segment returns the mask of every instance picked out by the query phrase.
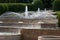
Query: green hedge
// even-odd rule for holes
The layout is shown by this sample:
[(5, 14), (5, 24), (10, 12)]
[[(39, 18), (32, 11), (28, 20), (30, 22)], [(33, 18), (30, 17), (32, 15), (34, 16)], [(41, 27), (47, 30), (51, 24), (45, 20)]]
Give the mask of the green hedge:
[(2, 13), (10, 11), (15, 12), (21, 12), (25, 11), (25, 6), (27, 5), (29, 9), (29, 11), (35, 11), (39, 8), (44, 9), (43, 4), (41, 0), (34, 0), (33, 4), (29, 3), (0, 3), (0, 14), (2, 14)]
[(57, 11), (58, 21), (58, 25), (60, 28), (60, 11)]
[(0, 4), (0, 14), (2, 14), (2, 13), (11, 11), (12, 12), (23, 12), (25, 10), (25, 6), (27, 5), (23, 4), (25, 5), (19, 4), (13, 4), (9, 3), (11, 4)]
[(7, 11), (7, 9), (6, 5), (1, 5), (0, 3), (0, 14), (1, 14)]
[(25, 10), (25, 5), (20, 5), (16, 4), (14, 5), (7, 5), (8, 9), (8, 11), (19, 12), (21, 12)]
[(53, 4), (53, 8), (55, 11), (59, 11), (60, 9), (60, 0), (54, 0)]
[(27, 5), (30, 11), (36, 11), (38, 7), (39, 8), (44, 9), (43, 4), (41, 0), (34, 0), (33, 4), (29, 3), (0, 3), (0, 14), (2, 14), (2, 13), (10, 11), (15, 12), (21, 12), (25, 11), (25, 6)]

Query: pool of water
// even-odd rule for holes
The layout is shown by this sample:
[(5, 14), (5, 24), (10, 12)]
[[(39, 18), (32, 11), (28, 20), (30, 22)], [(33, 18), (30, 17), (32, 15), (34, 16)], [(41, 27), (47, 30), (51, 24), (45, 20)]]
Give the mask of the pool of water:
[(21, 35), (21, 33), (17, 33), (7, 32), (0, 32), (0, 36), (4, 36), (13, 35)]
[(21, 40), (21, 36), (20, 35), (22, 34), (18, 33), (14, 33), (4, 32), (0, 32), (0, 40)]
[(38, 40), (60, 40), (60, 36), (56, 36), (50, 35), (46, 35), (44, 36), (40, 36), (39, 35)]

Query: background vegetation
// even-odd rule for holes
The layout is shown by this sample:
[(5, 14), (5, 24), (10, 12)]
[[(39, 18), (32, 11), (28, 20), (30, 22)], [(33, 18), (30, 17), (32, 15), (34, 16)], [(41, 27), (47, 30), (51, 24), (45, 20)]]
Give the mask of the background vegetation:
[(42, 0), (43, 5), (44, 3), (44, 8), (48, 9), (52, 9), (52, 4), (54, 0)]
[[(0, 11), (0, 15), (1, 14), (8, 11), (17, 12), (24, 12), (25, 10), (25, 6), (27, 5), (30, 11), (36, 11), (38, 7), (42, 9), (44, 9), (44, 8), (43, 4), (41, 0), (34, 0), (34, 2), (32, 3), (11, 3), (10, 1), (14, 2), (11, 0), (9, 0), (10, 3), (5, 2), (7, 3), (0, 3), (0, 9), (1, 7)], [(15, 0), (15, 1), (16, 1), (17, 0)]]
[(58, 21), (58, 25), (60, 28), (60, 11), (55, 12), (57, 13)]
[(60, 11), (60, 0), (55, 0), (53, 3), (53, 10), (58, 11)]

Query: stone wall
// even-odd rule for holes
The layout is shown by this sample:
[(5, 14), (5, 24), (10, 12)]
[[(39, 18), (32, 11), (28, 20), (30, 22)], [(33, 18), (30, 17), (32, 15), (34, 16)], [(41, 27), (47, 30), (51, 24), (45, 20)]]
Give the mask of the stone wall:
[(20, 31), (22, 30), (18, 28), (8, 28), (0, 27), (0, 32), (5, 32), (9, 33), (7, 32), (12, 33), (20, 33), (20, 34), (20, 35), (16, 34), (18, 35), (2, 35), (4, 36), (0, 35), (0, 40), (21, 40), (21, 34)]
[(44, 28), (54, 28), (58, 27), (58, 24), (41, 24), (41, 27)]
[(46, 30), (48, 29), (25, 29), (21, 31), (22, 33), (22, 40), (38, 40), (38, 36), (47, 35), (51, 35), (60, 36), (60, 30), (55, 29), (57, 30), (54, 29), (50, 30), (51, 29)]
[(21, 40), (21, 36), (19, 35), (14, 35), (8, 36), (10, 35), (7, 36), (3, 35), (5, 36), (0, 36), (0, 40)]
[(21, 29), (17, 28), (5, 28), (1, 27), (0, 30), (0, 32), (12, 32), (17, 33), (21, 31)]

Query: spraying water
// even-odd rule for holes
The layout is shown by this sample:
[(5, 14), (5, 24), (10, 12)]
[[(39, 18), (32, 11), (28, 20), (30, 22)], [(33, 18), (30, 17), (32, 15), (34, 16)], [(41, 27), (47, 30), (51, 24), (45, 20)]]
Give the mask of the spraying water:
[(25, 10), (25, 18), (29, 17), (28, 16), (28, 7), (26, 5)]
[(37, 12), (40, 13), (40, 8), (38, 8)]
[(13, 18), (18, 18), (31, 19), (36, 19), (34, 18), (38, 19), (36, 18), (40, 19), (45, 18), (47, 17), (47, 18), (51, 17), (52, 18), (57, 18), (49, 12), (48, 12), (46, 8), (42, 11), (41, 11), (39, 7), (37, 11), (37, 12), (32, 11), (28, 11), (28, 6), (25, 7), (25, 12), (20, 14), (21, 13), (9, 12), (5, 13), (2, 15), (0, 16), (4, 18), (6, 17)]
[(45, 7), (44, 11), (46, 12), (47, 10)]

